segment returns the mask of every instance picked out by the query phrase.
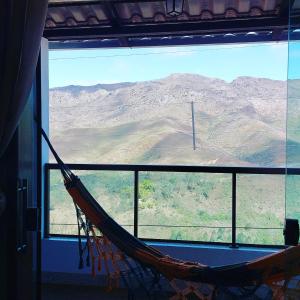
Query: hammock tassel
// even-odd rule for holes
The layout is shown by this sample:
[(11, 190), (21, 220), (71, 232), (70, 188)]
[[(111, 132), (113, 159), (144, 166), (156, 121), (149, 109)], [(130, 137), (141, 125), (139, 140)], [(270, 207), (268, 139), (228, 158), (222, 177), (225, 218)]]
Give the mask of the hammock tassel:
[(95, 262), (95, 258), (93, 255), (92, 260), (92, 276), (95, 277), (96, 277)]
[(101, 255), (98, 255), (98, 266), (97, 269), (99, 273), (101, 270)]

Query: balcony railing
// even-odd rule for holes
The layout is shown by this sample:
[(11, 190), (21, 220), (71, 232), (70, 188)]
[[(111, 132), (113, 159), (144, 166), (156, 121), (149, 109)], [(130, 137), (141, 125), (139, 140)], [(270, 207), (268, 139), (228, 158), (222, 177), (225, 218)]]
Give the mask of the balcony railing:
[[(132, 233), (137, 237), (149, 240), (164, 240), (173, 241), (178, 240), (188, 242), (219, 242), (235, 247), (239, 244), (243, 244), (276, 246), (283, 245), (283, 238), (282, 234), (284, 219), (288, 216), (287, 212), (286, 179), (285, 174), (297, 179), (300, 174), (300, 168), (261, 168), (237, 167), (154, 165), (122, 165), (90, 164), (67, 164), (71, 169), (80, 173), (87, 174), (92, 171), (107, 171), (128, 173), (132, 174), (132, 185), (126, 181), (121, 191), (126, 191), (128, 199), (132, 197), (133, 223), (125, 224), (124, 220), (116, 220), (130, 231), (133, 226)], [(50, 196), (51, 184), (50, 180), (52, 172), (59, 169), (58, 164), (47, 164), (45, 170), (46, 201), (45, 208), (45, 236), (59, 233), (50, 230), (50, 226), (70, 226), (75, 225), (67, 221), (50, 224), (50, 208), (52, 199), (55, 195)], [(189, 234), (180, 234), (189, 230), (199, 230), (199, 228), (208, 232), (218, 230), (219, 237), (209, 239), (185, 238)], [(251, 230), (255, 233), (260, 232), (266, 233), (262, 241), (248, 243), (247, 236)], [(162, 193), (169, 202), (170, 211), (175, 212), (174, 217), (168, 215), (168, 221), (172, 220), (172, 224), (163, 222), (165, 216), (168, 212), (168, 206), (164, 206), (164, 199), (159, 198)], [(187, 189), (174, 186), (183, 178), (187, 177), (192, 178), (191, 182), (186, 180)], [(165, 238), (163, 230), (173, 230), (174, 237)], [(208, 224), (195, 224), (194, 221), (208, 219)], [(272, 243), (268, 237), (271, 232), (275, 232), (276, 237)], [(166, 190), (171, 187), (171, 192), (164, 191), (164, 178), (168, 178), (168, 185), (165, 185)], [(177, 201), (170, 200), (168, 193), (172, 193), (173, 197)], [(113, 192), (120, 187), (115, 182), (116, 187), (112, 188)], [(268, 199), (258, 199), (267, 195), (269, 195)], [(156, 223), (161, 215), (160, 225)], [(203, 190), (202, 185), (206, 185), (207, 190)], [(185, 206), (189, 208), (185, 216)], [(257, 216), (259, 216), (262, 221), (256, 221)], [(176, 198), (184, 197), (182, 202)], [(149, 202), (147, 197), (155, 199)], [(291, 208), (299, 205), (294, 203)], [(201, 197), (198, 195), (201, 187)], [(110, 203), (112, 208), (115, 204)], [(214, 210), (219, 211), (216, 215)], [(194, 177), (199, 179), (193, 181)], [(202, 205), (206, 207), (201, 210)], [(192, 221), (188, 218), (190, 214)], [(193, 215), (198, 217), (193, 219)], [(211, 221), (215, 218), (215, 223)]]

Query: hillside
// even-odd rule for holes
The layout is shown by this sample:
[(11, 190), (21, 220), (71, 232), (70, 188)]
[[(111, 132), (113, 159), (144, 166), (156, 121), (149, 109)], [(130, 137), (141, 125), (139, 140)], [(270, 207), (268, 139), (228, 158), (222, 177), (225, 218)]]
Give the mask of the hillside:
[[(219, 79), (192, 74), (173, 74), (165, 78), (149, 81), (132, 83), (100, 84), (93, 86), (69, 86), (50, 89), (50, 134), (55, 146), (66, 162), (96, 163), (133, 163), (211, 165), (268, 166), (281, 166), (285, 165), (286, 82), (260, 78), (240, 77), (229, 83)], [(194, 103), (196, 150), (193, 149), (192, 113), (191, 102)], [(292, 136), (291, 141), (297, 150), (300, 144), (296, 136)]]

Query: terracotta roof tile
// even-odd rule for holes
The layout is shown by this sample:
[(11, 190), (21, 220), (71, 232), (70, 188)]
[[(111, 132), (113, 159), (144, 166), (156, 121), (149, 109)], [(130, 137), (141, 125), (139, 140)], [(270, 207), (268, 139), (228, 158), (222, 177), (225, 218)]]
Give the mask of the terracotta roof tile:
[(64, 6), (50, 6), (47, 15), (46, 28), (57, 27), (72, 27), (88, 25), (89, 26), (95, 26), (106, 23), (108, 25), (117, 20), (111, 20), (110, 16), (107, 11), (113, 9), (117, 14), (115, 17), (120, 24), (151, 23), (205, 20), (248, 17), (249, 18), (262, 16), (279, 15), (279, 10), (280, 0), (184, 0), (183, 13), (178, 16), (171, 16), (167, 14), (166, 9), (165, 1), (154, 1), (149, 0), (148, 2), (124, 2), (120, 3), (112, 1), (109, 6), (103, 2), (74, 3)]

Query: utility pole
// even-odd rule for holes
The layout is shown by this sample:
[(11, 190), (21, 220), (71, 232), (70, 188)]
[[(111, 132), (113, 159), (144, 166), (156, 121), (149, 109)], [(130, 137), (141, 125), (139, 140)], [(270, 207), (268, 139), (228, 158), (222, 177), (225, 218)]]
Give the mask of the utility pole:
[(194, 103), (192, 100), (191, 104), (192, 120), (192, 127), (193, 143), (193, 150), (196, 150), (196, 144), (195, 129), (195, 125), (194, 110)]

